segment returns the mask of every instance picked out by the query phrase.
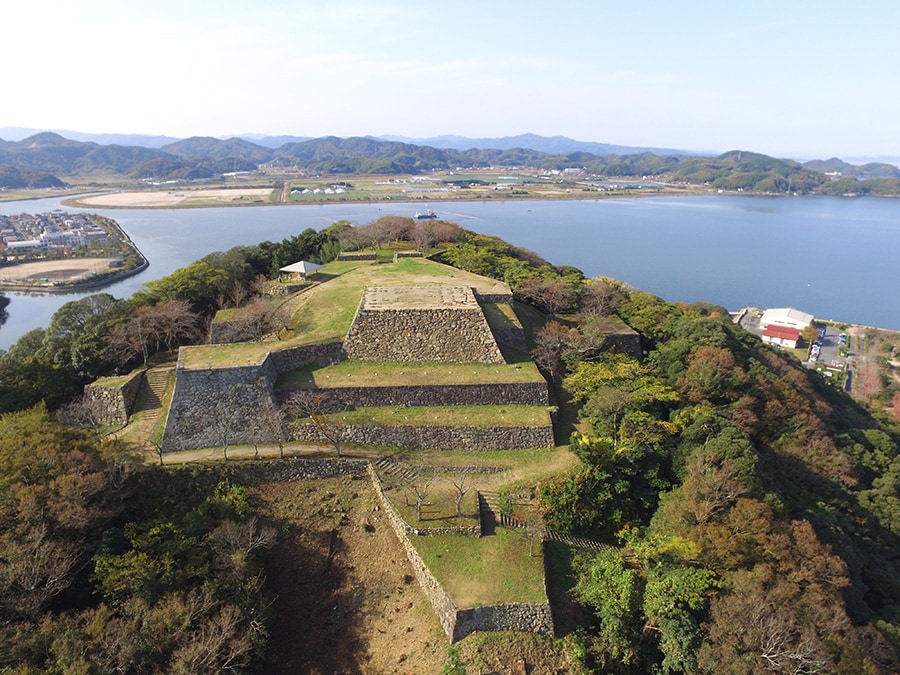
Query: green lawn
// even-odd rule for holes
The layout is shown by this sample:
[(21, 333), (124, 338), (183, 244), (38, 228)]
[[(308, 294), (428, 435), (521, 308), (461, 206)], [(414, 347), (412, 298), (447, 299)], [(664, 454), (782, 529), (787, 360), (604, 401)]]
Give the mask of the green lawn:
[(321, 367), (313, 365), (292, 371), (281, 376), (276, 386), (285, 389), (306, 387), (333, 388), (356, 386), (400, 386), (414, 384), (443, 385), (458, 384), (481, 384), (542, 382), (543, 378), (533, 363), (527, 362), (508, 364), (400, 362), (345, 361), (335, 365)]
[(535, 426), (549, 425), (551, 421), (549, 415), (550, 408), (540, 406), (512, 405), (489, 406), (466, 405), (462, 406), (385, 407), (359, 407), (345, 412), (332, 414), (332, 418), (345, 424), (357, 424), (433, 426)]
[(317, 344), (342, 340), (348, 331), (360, 301), (364, 287), (376, 285), (402, 285), (435, 284), (463, 285), (473, 287), (484, 293), (499, 293), (509, 289), (502, 282), (475, 275), (423, 258), (403, 258), (394, 263), (367, 261), (337, 261), (327, 264), (312, 277), (319, 283), (301, 291), (289, 300), (295, 308), (292, 320), (280, 340), (256, 343), (243, 343), (231, 345), (210, 345), (185, 348), (185, 368), (223, 367), (253, 364), (261, 362), (266, 353), (297, 345)]
[(422, 559), (459, 608), (504, 603), (541, 603), (547, 601), (544, 585), (543, 563), (540, 542), (535, 543), (533, 555), (529, 555), (529, 545), (523, 530), (514, 530), (498, 527), (495, 535), (479, 538), (456, 535), (422, 536), (410, 538)]

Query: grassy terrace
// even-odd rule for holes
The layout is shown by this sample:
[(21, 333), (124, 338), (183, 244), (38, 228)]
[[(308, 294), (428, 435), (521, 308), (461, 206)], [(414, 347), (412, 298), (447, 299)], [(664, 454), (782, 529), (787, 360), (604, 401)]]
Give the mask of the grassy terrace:
[(185, 348), (185, 368), (229, 367), (260, 363), (268, 352), (299, 345), (316, 344), (342, 340), (350, 327), (365, 286), (380, 285), (438, 284), (470, 286), (483, 293), (500, 293), (509, 289), (501, 282), (475, 275), (423, 258), (404, 258), (393, 264), (371, 261), (335, 261), (322, 268), (314, 277), (318, 283), (298, 293), (290, 301), (294, 306), (293, 319), (278, 341), (221, 345), (208, 345)]
[(494, 536), (478, 538), (454, 535), (415, 537), (412, 542), (426, 564), (458, 606), (467, 607), (517, 602), (538, 603), (545, 602), (543, 559), (540, 553), (540, 544), (535, 544), (535, 555), (529, 555), (529, 545), (522, 532), (498, 527)]
[(436, 426), (530, 426), (550, 424), (550, 408), (541, 406), (511, 405), (492, 406), (465, 405), (461, 406), (394, 407), (359, 407), (339, 414), (340, 421), (347, 424), (358, 424)]
[(434, 385), (466, 384), (525, 383), (544, 381), (533, 362), (509, 364), (454, 363), (421, 363), (345, 361), (338, 364), (324, 367), (310, 366), (291, 371), (279, 378), (276, 387), (289, 389), (310, 387), (331, 388), (366, 386), (400, 386), (412, 383)]

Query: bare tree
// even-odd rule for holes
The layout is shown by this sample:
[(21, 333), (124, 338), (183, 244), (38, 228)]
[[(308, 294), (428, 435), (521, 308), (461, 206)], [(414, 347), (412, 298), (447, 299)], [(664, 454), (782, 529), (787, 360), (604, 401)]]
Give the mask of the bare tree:
[(191, 309), (188, 301), (176, 300), (155, 306), (149, 305), (141, 307), (134, 311), (129, 319), (115, 328), (110, 335), (108, 342), (111, 353), (120, 364), (126, 364), (140, 354), (145, 366), (150, 356), (158, 352), (162, 346), (171, 351), (178, 344), (196, 340), (202, 333), (202, 317)]
[(0, 604), (12, 607), (25, 617), (34, 618), (49, 600), (63, 591), (70, 585), (80, 553), (78, 547), (51, 538), (47, 524), (41, 524), (28, 530), (23, 536), (15, 537), (11, 532), (0, 535), (0, 548), (3, 552), (3, 564), (0, 579)]
[(243, 522), (226, 520), (208, 535), (207, 540), (226, 555), (230, 557), (237, 553), (248, 555), (255, 550), (274, 546), (277, 538), (277, 533), (274, 527), (260, 524), (257, 517), (254, 516)]
[(285, 418), (284, 410), (279, 410), (271, 398), (267, 397), (257, 409), (252, 422), (258, 432), (254, 436), (271, 440), (278, 444), (280, 458), (284, 459), (284, 447), (287, 440), (286, 426), (288, 422)]
[(433, 474), (427, 477), (420, 472), (409, 484), (409, 488), (413, 493), (415, 497), (416, 516), (418, 521), (422, 521), (422, 508), (435, 479)]
[(60, 407), (57, 412), (57, 416), (60, 422), (65, 425), (84, 429), (94, 429), (109, 421), (107, 417), (108, 409), (105, 403), (97, 397), (91, 396), (85, 393), (82, 397)]
[(228, 293), (228, 298), (227, 298), (234, 307), (239, 307), (248, 296), (248, 289), (242, 282), (236, 282)]
[(467, 493), (472, 490), (471, 472), (468, 468), (464, 468), (460, 471), (452, 473), (448, 480), (453, 485), (457, 492), (455, 500), (456, 510), (456, 517), (462, 517), (462, 503)]
[(301, 417), (295, 423), (303, 423), (303, 418), (309, 418), (310, 422), (315, 426), (321, 436), (333, 445), (338, 456), (341, 456), (341, 444), (347, 432), (347, 427), (340, 418), (340, 414), (346, 410), (346, 406), (337, 396), (330, 392), (316, 389), (303, 389), (292, 392), (285, 401), (284, 406), (287, 413), (295, 419)]

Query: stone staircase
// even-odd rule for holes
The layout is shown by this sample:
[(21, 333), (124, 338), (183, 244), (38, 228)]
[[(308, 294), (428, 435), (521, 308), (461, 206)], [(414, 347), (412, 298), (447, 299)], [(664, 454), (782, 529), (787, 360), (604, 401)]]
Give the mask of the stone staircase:
[(402, 462), (398, 462), (392, 458), (387, 456), (382, 456), (373, 463), (378, 472), (382, 475), (387, 476), (395, 476), (406, 482), (411, 482), (415, 480), (418, 474), (417, 470), (413, 467)]
[(147, 428), (153, 428), (158, 420), (162, 410), (162, 400), (175, 367), (150, 368), (146, 373), (147, 395), (142, 404), (135, 409), (135, 413), (140, 412), (144, 413), (142, 421)]

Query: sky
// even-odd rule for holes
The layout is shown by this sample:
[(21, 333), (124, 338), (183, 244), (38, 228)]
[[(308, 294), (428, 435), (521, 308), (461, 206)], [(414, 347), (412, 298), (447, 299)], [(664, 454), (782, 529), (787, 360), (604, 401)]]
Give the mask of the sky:
[(334, 1), (258, 0), (177, 1), (33, 0), (11, 3), (2, 12), (4, 67), (0, 125), (99, 133), (159, 134), (177, 137), (249, 134), (345, 137), (367, 135), (500, 137), (531, 133), (622, 145), (718, 152), (739, 149), (792, 158), (900, 158), (900, 38), (900, 2), (867, 0), (848, 2), (795, 0), (644, 2), (569, 1), (423, 0)]

